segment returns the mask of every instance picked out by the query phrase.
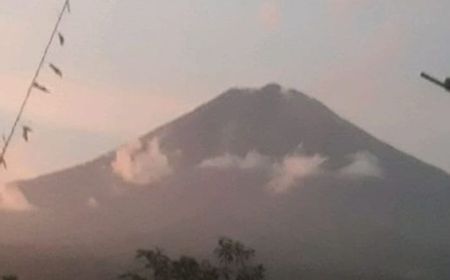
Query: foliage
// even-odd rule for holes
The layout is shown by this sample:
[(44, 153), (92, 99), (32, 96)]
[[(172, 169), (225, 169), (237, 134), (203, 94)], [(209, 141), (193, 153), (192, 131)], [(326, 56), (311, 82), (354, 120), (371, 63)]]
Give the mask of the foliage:
[(18, 277), (14, 275), (5, 275), (0, 279), (5, 280), (18, 280)]
[(263, 280), (265, 272), (263, 265), (259, 264), (253, 264), (253, 260), (255, 256), (255, 251), (239, 242), (226, 238), (222, 238), (218, 240), (218, 245), (214, 252), (216, 259), (216, 265), (207, 260), (199, 261), (193, 257), (187, 256), (183, 256), (173, 260), (166, 255), (158, 248), (151, 250), (138, 250), (136, 258), (144, 262), (143, 272), (129, 272), (120, 276), (121, 279), (136, 280)]

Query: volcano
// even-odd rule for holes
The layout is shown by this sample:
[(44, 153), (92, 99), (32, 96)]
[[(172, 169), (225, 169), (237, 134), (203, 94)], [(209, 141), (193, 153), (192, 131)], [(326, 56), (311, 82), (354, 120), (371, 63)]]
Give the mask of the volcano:
[(237, 239), (256, 249), (258, 256), (267, 267), (269, 279), (448, 279), (450, 275), (450, 176), (443, 171), (402, 152), (374, 137), (334, 113), (318, 101), (296, 90), (285, 89), (275, 83), (259, 88), (231, 89), (191, 112), (113, 151), (91, 161), (72, 168), (14, 184), (14, 190), (22, 195), (30, 207), (25, 212), (0, 212), (0, 271), (13, 271), (27, 279), (104, 279), (114, 277), (125, 270), (135, 249), (159, 246), (174, 254), (205, 255), (221, 235)]

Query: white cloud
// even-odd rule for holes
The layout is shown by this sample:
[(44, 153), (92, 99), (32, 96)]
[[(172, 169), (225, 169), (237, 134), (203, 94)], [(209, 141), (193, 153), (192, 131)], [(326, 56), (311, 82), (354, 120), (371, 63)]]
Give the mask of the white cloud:
[(274, 164), (272, 172), (272, 176), (267, 186), (268, 189), (275, 193), (285, 193), (290, 190), (290, 189), (299, 185), (299, 180), (315, 175), (321, 172), (321, 164), (327, 159), (319, 155), (310, 156), (300, 155), (289, 155), (284, 158), (281, 162)]
[(87, 201), (87, 206), (91, 208), (98, 208), (100, 204), (99, 204), (98, 200), (94, 197), (89, 197)]
[(244, 170), (258, 169), (263, 169), (268, 171), (270, 175), (266, 188), (271, 192), (279, 194), (286, 193), (295, 187), (303, 186), (301, 181), (309, 177), (322, 174), (335, 175), (345, 178), (354, 178), (356, 179), (370, 177), (375, 177), (379, 178), (383, 176), (383, 171), (376, 156), (367, 151), (358, 152), (350, 155), (352, 162), (336, 171), (328, 171), (322, 168), (322, 164), (329, 159), (319, 154), (309, 156), (304, 154), (301, 143), (294, 153), (285, 156), (280, 162), (273, 162), (270, 157), (266, 156), (254, 151), (249, 152), (245, 157), (234, 155), (228, 153), (220, 156), (205, 160), (198, 167), (205, 168), (225, 169), (236, 168)]
[(139, 185), (144, 185), (154, 183), (171, 174), (173, 171), (170, 165), (167, 157), (160, 149), (159, 143), (158, 139), (153, 139), (144, 147), (143, 143), (139, 140), (133, 143), (127, 145), (119, 149), (116, 153), (116, 158), (111, 164), (112, 170), (124, 180), (131, 183)]
[(281, 162), (274, 162), (267, 156), (254, 151), (250, 152), (244, 157), (228, 154), (205, 160), (199, 165), (202, 168), (208, 168), (223, 169), (236, 168), (244, 170), (261, 169), (269, 170), (270, 178), (266, 186), (271, 191), (275, 193), (284, 193), (288, 191), (298, 183), (301, 179), (321, 173), (320, 165), (327, 159), (319, 155), (308, 156), (300, 154), (301, 148), (301, 144), (295, 153), (284, 157)]
[(340, 175), (345, 176), (358, 178), (363, 177), (377, 177), (379, 178), (383, 176), (383, 171), (379, 163), (379, 159), (371, 153), (367, 151), (362, 151), (351, 155), (352, 161), (350, 164), (340, 169), (338, 172)]
[(20, 212), (33, 210), (34, 208), (30, 203), (22, 192), (18, 187), (14, 185), (0, 184), (0, 210), (5, 211)]
[(270, 161), (269, 157), (262, 155), (256, 151), (252, 151), (247, 153), (245, 157), (236, 156), (236, 155), (227, 154), (213, 158), (205, 160), (198, 165), (202, 168), (211, 168), (226, 169), (230, 168), (249, 169), (253, 169), (262, 168), (266, 167), (270, 165)]
[(259, 18), (264, 27), (269, 31), (274, 30), (279, 26), (281, 19), (281, 9), (279, 4), (278, 1), (277, 1), (271, 0), (273, 1), (266, 1), (261, 4), (259, 11)]

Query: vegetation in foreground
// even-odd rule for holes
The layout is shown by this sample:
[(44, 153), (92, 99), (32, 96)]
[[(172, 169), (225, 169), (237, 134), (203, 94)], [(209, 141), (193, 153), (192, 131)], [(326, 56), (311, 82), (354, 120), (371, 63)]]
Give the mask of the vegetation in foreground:
[(153, 250), (138, 250), (136, 258), (142, 262), (142, 269), (139, 271), (128, 272), (120, 276), (121, 279), (134, 280), (234, 280), (261, 280), (265, 278), (265, 269), (263, 265), (254, 263), (255, 251), (239, 242), (226, 238), (220, 238), (218, 244), (214, 251), (215, 260), (212, 262), (208, 260), (199, 260), (190, 256), (182, 256), (177, 259), (172, 259), (157, 248)]
[[(141, 267), (137, 270), (125, 273), (119, 276), (120, 279), (131, 280), (261, 280), (265, 279), (265, 267), (261, 264), (255, 264), (254, 259), (255, 255), (255, 251), (239, 242), (226, 238), (221, 238), (213, 252), (215, 257), (214, 261), (204, 260), (199, 260), (191, 256), (181, 256), (177, 259), (172, 259), (166, 255), (158, 248), (151, 250), (137, 250), (136, 259), (141, 262)], [(18, 277), (14, 275), (6, 275), (1, 278), (3, 280), (18, 280)]]

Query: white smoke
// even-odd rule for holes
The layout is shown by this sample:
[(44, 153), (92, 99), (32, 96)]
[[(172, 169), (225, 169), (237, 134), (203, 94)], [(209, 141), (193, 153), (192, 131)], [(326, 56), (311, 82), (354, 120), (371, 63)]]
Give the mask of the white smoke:
[(370, 177), (374, 177), (379, 178), (383, 177), (383, 171), (379, 163), (379, 159), (371, 153), (367, 151), (362, 151), (351, 155), (352, 161), (350, 164), (342, 168), (338, 171), (339, 175), (355, 178)]
[(87, 200), (87, 205), (89, 208), (93, 208), (94, 209), (99, 207), (100, 205), (98, 201), (95, 197), (89, 197)]
[(116, 158), (111, 164), (112, 170), (124, 180), (131, 183), (139, 185), (145, 185), (157, 182), (163, 178), (171, 174), (173, 171), (170, 165), (167, 157), (160, 149), (159, 141), (155, 138), (144, 147), (143, 142), (139, 140), (123, 147), (116, 152)]
[(321, 171), (321, 166), (327, 159), (319, 155), (310, 156), (300, 155), (290, 155), (285, 157), (282, 161), (273, 165), (272, 175), (270, 180), (267, 185), (267, 188), (271, 191), (275, 193), (285, 193), (294, 187), (301, 185), (301, 180), (311, 176), (319, 174)]
[(236, 155), (232, 155), (228, 153), (217, 157), (205, 160), (199, 165), (202, 168), (208, 168), (223, 169), (236, 168), (244, 170), (261, 169), (265, 169), (269, 171), (270, 175), (269, 181), (266, 187), (272, 192), (279, 193), (285, 193), (293, 187), (297, 186), (300, 180), (310, 176), (318, 174), (322, 171), (320, 167), (323, 162), (327, 159), (319, 155), (308, 156), (297, 153), (302, 150), (300, 145), (296, 153), (286, 156), (279, 162), (274, 162), (267, 156), (254, 151), (249, 152), (244, 158)]
[(208, 168), (223, 169), (236, 168), (244, 170), (259, 169), (264, 169), (269, 171), (270, 177), (266, 187), (270, 191), (279, 194), (289, 192), (292, 188), (302, 186), (302, 180), (312, 176), (323, 174), (336, 175), (347, 178), (383, 177), (383, 171), (376, 156), (367, 151), (355, 153), (351, 155), (351, 163), (335, 171), (327, 171), (321, 167), (327, 158), (318, 154), (310, 156), (304, 154), (302, 145), (299, 145), (295, 152), (286, 156), (280, 162), (274, 162), (267, 156), (254, 151), (250, 152), (244, 157), (233, 155), (228, 153), (220, 156), (205, 160), (199, 165), (202, 168)]
[(0, 210), (5, 211), (20, 212), (33, 210), (34, 208), (22, 192), (17, 186), (4, 184), (0, 184)]
[(247, 153), (245, 157), (241, 157), (236, 155), (227, 154), (213, 158), (202, 161), (199, 166), (202, 168), (215, 168), (220, 169), (237, 168), (246, 170), (253, 169), (264, 168), (271, 165), (269, 157), (262, 155), (256, 151), (252, 151)]
[(260, 21), (263, 25), (264, 28), (268, 31), (272, 31), (276, 29), (280, 24), (281, 19), (282, 17), (280, 4), (276, 1), (266, 1), (268, 0), (264, 1), (260, 7), (259, 11), (259, 15)]

